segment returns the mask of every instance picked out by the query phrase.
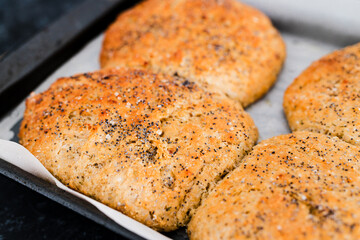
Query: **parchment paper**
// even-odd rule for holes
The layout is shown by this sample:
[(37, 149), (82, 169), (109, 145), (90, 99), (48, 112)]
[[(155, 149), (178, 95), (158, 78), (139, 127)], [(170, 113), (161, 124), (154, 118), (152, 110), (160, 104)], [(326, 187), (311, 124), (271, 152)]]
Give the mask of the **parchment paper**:
[(97, 208), (103, 213), (110, 218), (120, 225), (125, 227), (129, 230), (136, 233), (144, 238), (153, 240), (157, 239), (162, 240), (168, 240), (169, 238), (159, 233), (123, 214), (97, 201), (75, 191), (65, 186), (49, 173), (43, 165), (26, 149), (20, 145), (14, 142), (0, 139), (0, 158), (4, 159), (8, 161), (14, 165), (24, 170), (45, 180), (54, 184), (60, 188), (80, 198), (85, 200), (93, 205)]
[[(287, 60), (277, 82), (267, 95), (246, 109), (252, 116), (259, 130), (260, 136), (259, 141), (277, 135), (290, 133), (282, 110), (282, 100), (284, 91), (294, 78), (312, 62), (325, 54), (343, 46), (328, 43), (288, 33), (281, 33), (287, 45)], [(108, 207), (92, 199), (74, 191), (66, 187), (49, 174), (49, 173), (39, 162), (34, 156), (21, 146), (13, 142), (5, 141), (6, 140), (16, 139), (18, 132), (17, 128), (14, 129), (22, 118), (25, 107), (23, 102), (0, 122), (0, 139), (5, 139), (0, 141), (0, 157), (24, 170), (49, 181), (72, 194), (89, 202), (95, 206), (102, 212), (120, 225), (130, 230), (147, 239), (168, 239), (167, 237)], [(92, 71), (99, 69), (98, 58), (102, 40), (102, 34), (94, 39), (78, 53), (55, 72), (40, 86), (34, 92), (40, 92), (46, 90), (58, 77), (70, 76), (77, 73)]]

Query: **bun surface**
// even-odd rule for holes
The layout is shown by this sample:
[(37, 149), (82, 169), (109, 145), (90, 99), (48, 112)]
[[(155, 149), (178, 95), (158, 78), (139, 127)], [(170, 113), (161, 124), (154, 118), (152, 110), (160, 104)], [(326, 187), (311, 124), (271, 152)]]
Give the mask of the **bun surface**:
[(283, 105), (290, 128), (294, 131), (304, 130), (322, 133), (338, 137), (351, 144), (360, 145), (360, 96), (359, 92), (360, 86), (360, 42), (358, 44), (341, 49), (323, 57), (319, 60), (311, 64), (288, 88), (285, 93)]
[(169, 231), (185, 225), (207, 190), (226, 173), (232, 169), (252, 147), (258, 138), (257, 130), (251, 118), (240, 106), (227, 98), (220, 101), (215, 95), (204, 91), (193, 83), (183, 79), (141, 70), (131, 70), (118, 69), (82, 74), (57, 80), (47, 91), (39, 94), (32, 94), (26, 103), (26, 109), (20, 131), (20, 143), (36, 156), (51, 173), (68, 186), (108, 205), (157, 230)]
[(166, 0), (148, 0), (119, 15), (117, 19), (106, 31), (100, 61), (103, 68), (119, 66), (141, 68), (183, 77), (195, 82), (213, 91), (217, 91), (241, 102), (243, 106), (247, 106), (265, 94), (276, 80), (285, 57), (285, 45), (281, 37), (268, 18), (258, 10), (234, 0)]
[(287, 239), (360, 239), (360, 212), (359, 208), (360, 202), (360, 148), (349, 144), (337, 138), (310, 132), (296, 132), (291, 134), (274, 137), (261, 142), (243, 160), (240, 166), (229, 174), (210, 192), (190, 221), (188, 229), (191, 239)]

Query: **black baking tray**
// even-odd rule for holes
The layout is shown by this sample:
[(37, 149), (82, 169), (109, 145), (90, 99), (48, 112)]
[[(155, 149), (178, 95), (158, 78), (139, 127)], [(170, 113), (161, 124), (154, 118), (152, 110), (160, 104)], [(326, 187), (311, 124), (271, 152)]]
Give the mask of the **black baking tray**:
[[(0, 119), (4, 117), (7, 113), (23, 100), (41, 83), (60, 66), (74, 55), (87, 43), (106, 29), (109, 24), (113, 21), (119, 13), (131, 7), (139, 1), (129, 0), (87, 0), (45, 29), (0, 62), (0, 102), (6, 104), (0, 104)], [(0, 173), (63, 205), (88, 218), (102, 225), (120, 235), (129, 239), (144, 239), (136, 234), (120, 226), (107, 217), (93, 206), (87, 202), (72, 195), (60, 189), (54, 185), (0, 159)], [(170, 237), (175, 239), (178, 234), (183, 239), (186, 235), (184, 229), (167, 234)], [(19, 122), (13, 128), (19, 128)], [(17, 136), (12, 140), (17, 142)]]
[[(60, 66), (74, 55), (87, 43), (106, 29), (109, 24), (115, 19), (116, 15), (140, 1), (112, 0), (87, 0), (38, 35), (0, 62), (0, 103), (0, 120), (12, 109), (21, 102), (41, 83)], [(125, 229), (111, 220), (90, 204), (70, 194), (47, 182), (24, 171), (0, 159), (0, 173), (73, 210), (84, 216), (129, 239), (144, 239), (136, 234)], [(296, 32), (302, 35), (317, 39), (325, 39), (329, 42), (333, 42), (341, 46), (354, 43), (360, 40), (360, 31), (352, 31), (333, 24), (323, 25), (321, 20), (316, 26), (309, 16), (299, 15), (295, 18), (290, 17), (297, 14), (296, 7), (292, 12), (287, 9), (282, 9), (278, 6), (284, 6), (286, 0), (271, 1), (269, 7), (273, 10), (265, 11), (272, 19), (274, 24), (280, 31), (289, 32)], [(174, 239), (187, 239), (184, 228), (176, 231), (164, 234)], [(242, 0), (251, 4), (262, 2), (262, 6), (267, 6), (266, 1)], [(14, 132), (18, 132), (20, 121), (14, 127)], [(318, 5), (322, 2), (326, 4), (326, 0), (317, 0)], [(303, 1), (310, 4), (311, 0)], [(330, 21), (332, 16), (325, 20)], [(314, 3), (308, 7), (313, 7)], [(16, 136), (13, 140), (17, 141)]]

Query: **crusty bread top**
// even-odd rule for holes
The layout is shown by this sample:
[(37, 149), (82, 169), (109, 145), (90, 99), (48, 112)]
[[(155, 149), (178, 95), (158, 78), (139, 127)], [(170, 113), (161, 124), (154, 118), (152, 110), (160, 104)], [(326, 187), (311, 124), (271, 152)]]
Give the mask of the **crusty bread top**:
[(233, 171), (220, 182), (203, 202), (191, 220), (189, 225), (190, 239), (287, 239), (360, 239), (360, 149), (336, 138), (316, 133), (306, 132), (295, 132), (295, 133), (271, 138), (260, 143), (248, 156), (244, 158), (241, 165)]
[(285, 57), (285, 46), (279, 34), (265, 15), (251, 7), (234, 0), (148, 0), (119, 15), (117, 19), (106, 32), (100, 59), (102, 67), (124, 66), (151, 69), (156, 72), (162, 72), (172, 75), (177, 75), (199, 83), (204, 87), (208, 87), (213, 91), (218, 91), (238, 100), (246, 107), (267, 92), (276, 79)]
[(304, 130), (319, 132), (339, 137), (345, 141), (356, 145), (360, 145), (360, 81), (360, 42), (358, 44), (336, 51), (311, 64), (288, 88), (284, 96), (284, 109), (290, 126), (293, 131)]
[(64, 183), (158, 230), (172, 230), (184, 225), (206, 191), (228, 171), (234, 167), (257, 140), (257, 131), (251, 118), (239, 105), (228, 99), (216, 100), (214, 94), (205, 92), (193, 83), (183, 79), (139, 70), (106, 70), (59, 79), (46, 91), (40, 94), (34, 94), (26, 101), (26, 109), (20, 131), (20, 143), (30, 150), (45, 166), (53, 174)]

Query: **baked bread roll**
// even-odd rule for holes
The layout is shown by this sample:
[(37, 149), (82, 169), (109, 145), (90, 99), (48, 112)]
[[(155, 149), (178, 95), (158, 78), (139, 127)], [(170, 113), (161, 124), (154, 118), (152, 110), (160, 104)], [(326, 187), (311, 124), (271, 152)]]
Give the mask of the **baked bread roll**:
[(306, 132), (296, 132), (291, 134), (274, 137), (262, 142), (242, 161), (241, 165), (223, 179), (202, 203), (190, 221), (188, 229), (191, 239), (287, 239), (360, 239), (360, 153), (360, 149), (336, 138), (316, 133)]
[(118, 69), (120, 70), (106, 70), (59, 79), (45, 92), (32, 95), (26, 102), (26, 109), (20, 131), (20, 143), (36, 156), (51, 173), (68, 186), (110, 206), (157, 230), (169, 231), (185, 225), (193, 211), (197, 207), (206, 191), (225, 174), (232, 169), (252, 147), (258, 138), (257, 130), (251, 118), (240, 106), (229, 99), (217, 100), (214, 94), (206, 92), (187, 80), (160, 74), (156, 75), (147, 71)]
[(239, 101), (245, 106), (253, 102), (265, 94), (275, 81), (280, 70), (285, 57), (285, 45), (277, 30), (273, 27), (269, 19), (262, 13), (251, 7), (234, 0), (148, 0), (119, 15), (117, 19), (106, 31), (100, 61), (103, 68), (116, 66), (141, 68), (176, 76), (180, 76), (196, 82), (212, 91), (217, 91)]
[(283, 105), (290, 128), (294, 131), (304, 130), (318, 132), (338, 137), (351, 144), (360, 145), (360, 99), (359, 95), (360, 83), (360, 42), (358, 44), (336, 51), (311, 64), (288, 88), (285, 93)]

